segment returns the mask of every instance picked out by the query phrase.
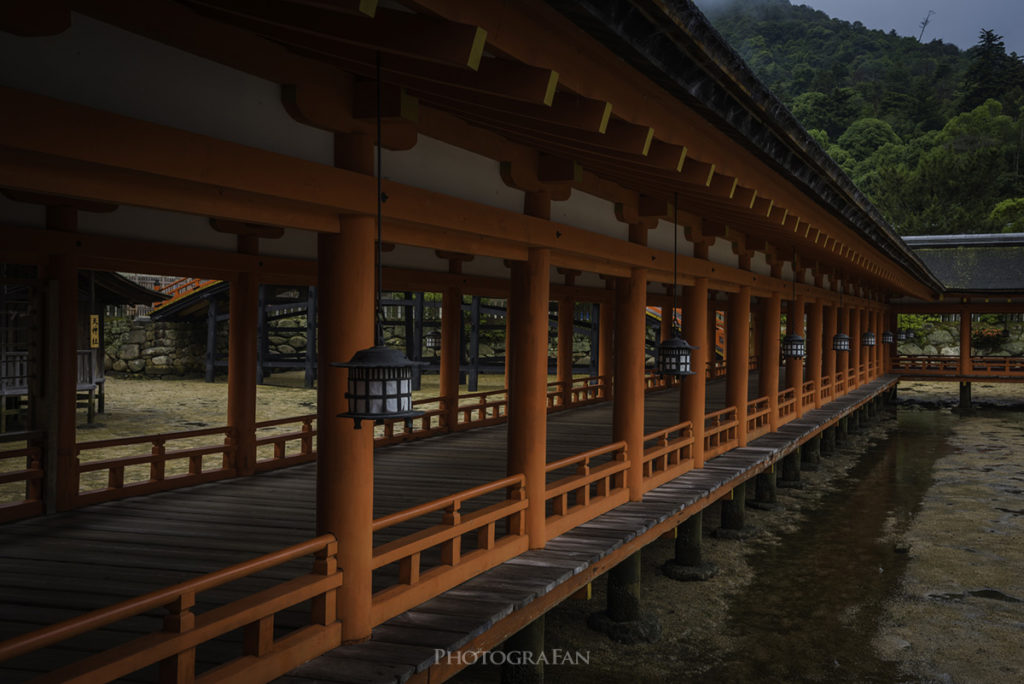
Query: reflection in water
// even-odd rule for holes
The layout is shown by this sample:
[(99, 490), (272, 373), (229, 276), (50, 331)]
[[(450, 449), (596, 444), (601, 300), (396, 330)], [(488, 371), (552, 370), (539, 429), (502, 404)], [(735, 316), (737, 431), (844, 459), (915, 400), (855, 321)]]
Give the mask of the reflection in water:
[(908, 558), (892, 540), (906, 530), (932, 480), (932, 465), (949, 451), (946, 439), (955, 418), (939, 411), (900, 411), (895, 428), (880, 440), (868, 444), (847, 477), (818, 511), (813, 511), (798, 532), (784, 536), (779, 543), (754, 554), (748, 561), (756, 570), (754, 581), (732, 600), (729, 621), (724, 628), (736, 647), (721, 659), (722, 664), (707, 674), (706, 681), (809, 681), (903, 682), (895, 664), (878, 659), (870, 646), (886, 602), (897, 590)]

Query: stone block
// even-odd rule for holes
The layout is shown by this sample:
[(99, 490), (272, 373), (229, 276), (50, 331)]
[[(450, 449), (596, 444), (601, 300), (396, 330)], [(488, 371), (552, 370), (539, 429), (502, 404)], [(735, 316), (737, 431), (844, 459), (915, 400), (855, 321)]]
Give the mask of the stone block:
[(127, 332), (126, 337), (126, 342), (133, 344), (141, 344), (145, 342), (147, 338), (147, 330), (144, 328), (136, 328)]
[(291, 337), (287, 341), (287, 345), (294, 348), (305, 348), (306, 344), (306, 337), (296, 335)]
[(144, 370), (146, 366), (146, 362), (141, 359), (134, 359), (127, 362), (128, 367), (130, 371), (136, 373), (140, 372)]
[(140, 358), (140, 344), (124, 344), (119, 351), (119, 357), (124, 360), (128, 361)]
[(161, 368), (169, 366), (170, 360), (168, 356), (164, 355), (153, 356), (149, 361), (146, 366), (148, 371), (152, 367), (161, 367)]

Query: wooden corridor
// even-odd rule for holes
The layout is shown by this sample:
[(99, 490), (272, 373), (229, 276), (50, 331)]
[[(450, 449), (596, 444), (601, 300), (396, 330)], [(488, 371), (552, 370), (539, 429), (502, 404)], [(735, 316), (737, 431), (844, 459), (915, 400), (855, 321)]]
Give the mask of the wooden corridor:
[[(1, 528), (0, 640), (2, 640), (305, 540), (314, 534), (315, 465), (309, 464), (256, 476), (93, 506), (78, 511), (11, 524)], [(662, 528), (668, 529), (788, 453), (800, 442), (896, 382), (896, 376), (884, 376), (746, 446), (734, 450), (648, 494), (643, 503), (627, 504), (550, 542), (545, 551), (530, 551), (375, 629), (372, 643), (338, 650), (299, 669), (295, 675), (324, 680), (338, 658), (344, 658), (345, 681), (402, 681), (431, 664), (435, 648), (457, 649), (534, 599), (558, 602), (570, 588), (607, 570), (626, 549), (637, 550)], [(375, 517), (410, 507), (412, 491), (433, 498), (504, 477), (507, 426), (499, 425), (378, 450), (375, 460)], [(7, 662), (0, 671), (2, 681), (21, 681), (161, 626), (162, 610), (66, 641), (60, 646)], [(548, 420), (548, 461), (607, 444), (611, 439), (611, 404), (607, 402), (552, 414)], [(308, 560), (297, 560), (202, 594), (198, 614), (308, 570)], [(647, 394), (645, 433), (678, 423), (678, 389)], [(242, 636), (236, 633), (198, 649), (200, 668), (240, 649)], [(307, 620), (308, 603), (279, 615), (274, 628), (282, 635)], [(708, 410), (724, 407), (724, 382), (711, 382), (708, 393)], [(410, 533), (418, 522), (388, 527), (374, 543)], [(152, 669), (139, 671), (131, 681), (152, 681)], [(498, 585), (515, 591), (495, 602)], [(756, 396), (757, 375), (751, 374), (751, 396)], [(479, 591), (493, 596), (482, 601)]]

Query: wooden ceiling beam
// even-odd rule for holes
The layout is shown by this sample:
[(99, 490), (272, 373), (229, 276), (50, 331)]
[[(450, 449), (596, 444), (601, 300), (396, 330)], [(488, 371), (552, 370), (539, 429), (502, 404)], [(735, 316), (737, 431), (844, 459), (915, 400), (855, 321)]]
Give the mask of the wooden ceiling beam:
[[(404, 55), (380, 53), (382, 80), (424, 90), (443, 88), (455, 92), (464, 91), (464, 97), (469, 98), (475, 93), (541, 105), (552, 105), (557, 91), (558, 72), (504, 59), (489, 57), (482, 58), (476, 71), (431, 62)], [(377, 51), (356, 45), (307, 39), (302, 43), (290, 43), (293, 51), (317, 60), (323, 60), (346, 71), (366, 77), (375, 75)]]
[(243, 27), (268, 37), (299, 45), (315, 42), (322, 45), (325, 41), (353, 44), (376, 50), (474, 70), (478, 68), (485, 47), (487, 31), (478, 26), (433, 17), (394, 10), (377, 9), (373, 18), (339, 13), (322, 5), (284, 3), (273, 0), (186, 0), (189, 5), (204, 13)]
[(5, 0), (0, 6), (0, 30), (23, 37), (38, 37), (56, 35), (70, 27), (71, 15), (66, 3), (49, 0)]
[(414, 84), (411, 89), (432, 105), (459, 116), (494, 125), (503, 124), (517, 128), (528, 129), (552, 125), (592, 133), (603, 134), (607, 131), (612, 109), (608, 103), (587, 99), (565, 91), (557, 92), (550, 106), (514, 101), (499, 95), (482, 94), (446, 88), (433, 88), (429, 90), (420, 90)]

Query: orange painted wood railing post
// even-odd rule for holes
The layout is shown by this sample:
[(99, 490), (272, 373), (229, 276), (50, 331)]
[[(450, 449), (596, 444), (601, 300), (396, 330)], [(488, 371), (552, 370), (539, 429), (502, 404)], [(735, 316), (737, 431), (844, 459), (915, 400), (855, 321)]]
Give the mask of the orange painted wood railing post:
[(694, 285), (683, 289), (683, 315), (682, 319), (683, 335), (686, 340), (698, 348), (691, 350), (691, 369), (695, 374), (683, 377), (680, 392), (680, 421), (691, 421), (693, 442), (691, 451), (695, 469), (704, 465), (704, 447), (706, 388), (705, 367), (712, 351), (706, 346), (707, 337), (706, 333), (708, 301), (708, 282), (706, 278), (696, 278)]
[(747, 418), (749, 367), (748, 363), (749, 347), (750, 288), (744, 285), (740, 287), (738, 292), (730, 294), (727, 327), (727, 388), (726, 405), (735, 407), (737, 424), (737, 446), (745, 446), (747, 442)]
[(575, 304), (571, 298), (563, 297), (558, 300), (557, 357), (557, 379), (561, 393), (561, 404), (567, 408), (571, 403), (573, 370), (573, 337)]
[(823, 341), (823, 305), (820, 300), (816, 300), (809, 307), (807, 323), (807, 367), (808, 381), (814, 382), (814, 400), (813, 407), (818, 408), (821, 404), (820, 392), (822, 375)]
[(613, 404), (613, 441), (624, 441), (627, 446), (627, 453), (630, 464), (626, 479), (632, 501), (639, 501), (643, 495), (643, 479), (642, 475), (645, 386), (645, 373), (646, 269), (632, 268), (630, 278), (619, 278), (616, 284), (615, 389)]
[(459, 405), (460, 365), (461, 358), (462, 294), (458, 287), (446, 287), (442, 294), (440, 368), (440, 394), (444, 401), (444, 418), (446, 429), (450, 432), (458, 429)]
[[(373, 451), (373, 429), (369, 424), (355, 430), (354, 421), (336, 417), (349, 408), (345, 397), (348, 370), (331, 366), (331, 362), (348, 361), (356, 351), (372, 346), (374, 342), (374, 270), (375, 222), (373, 216), (344, 216), (339, 219), (339, 233), (318, 235), (318, 310), (319, 332), (317, 445), (317, 528), (319, 534), (332, 533), (338, 540), (338, 565), (344, 569), (345, 580), (337, 595), (337, 615), (344, 624), (343, 639), (348, 642), (364, 640), (370, 636), (372, 597)], [(368, 174), (374, 173), (372, 139), (358, 135), (337, 135), (336, 140), (336, 162), (340, 166)]]
[(839, 310), (840, 322), (840, 329), (851, 338), (850, 345), (850, 351), (840, 353), (837, 357), (838, 372), (843, 374), (844, 382), (844, 386), (841, 394), (845, 394), (849, 389), (848, 385), (850, 380), (850, 372), (852, 364), (852, 351), (854, 347), (853, 338), (853, 330), (851, 327), (852, 315), (851, 317), (852, 309), (849, 307), (841, 307)]
[[(803, 414), (802, 401), (802, 388), (804, 380), (804, 358), (787, 358), (785, 362), (786, 368), (786, 387), (793, 388), (796, 397), (795, 412), (795, 417), (799, 417)], [(787, 319), (787, 334), (794, 334), (805, 338), (805, 344), (807, 340), (804, 322), (805, 300), (801, 295), (790, 301)]]
[(780, 342), (781, 310), (781, 294), (774, 291), (769, 297), (764, 300), (763, 311), (763, 320), (761, 330), (761, 359), (759, 381), (759, 396), (767, 396), (769, 407), (769, 425), (772, 432), (776, 431), (779, 426), (779, 408)]
[[(833, 347), (833, 339), (837, 332), (837, 307), (833, 305), (824, 306), (823, 315), (823, 330), (822, 351), (823, 355), (822, 366), (822, 376), (828, 379), (831, 389), (830, 400), (836, 398), (835, 382), (836, 378), (836, 352)], [(819, 396), (821, 389), (819, 385)]]
[(531, 548), (543, 548), (546, 541), (545, 513), (546, 477), (546, 454), (548, 322), (550, 250), (531, 247), (527, 262), (512, 262), (510, 298), (512, 302), (511, 338), (509, 342), (510, 376), (508, 395), (508, 431), (507, 474), (512, 475), (522, 474), (525, 478), (525, 493), (529, 504), (525, 514), (525, 526)]
[[(255, 435), (256, 409), (257, 325), (259, 304), (257, 279), (253, 272), (241, 272), (231, 279), (229, 287), (229, 331), (227, 424), (231, 430), (231, 444), (234, 449), (234, 465), (239, 475), (249, 475), (255, 471), (256, 453)], [(239, 251), (257, 253), (256, 245), (246, 244), (245, 237), (239, 237)]]

